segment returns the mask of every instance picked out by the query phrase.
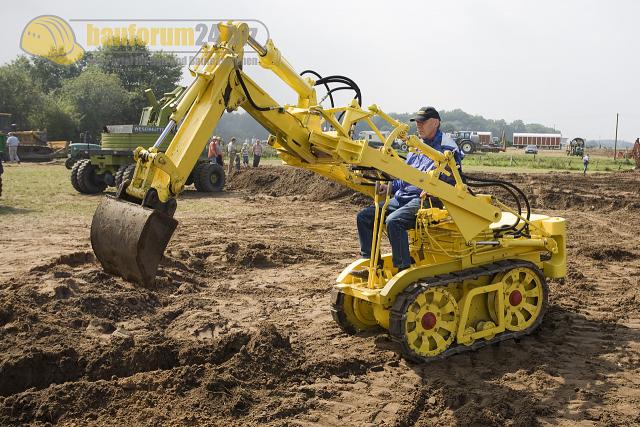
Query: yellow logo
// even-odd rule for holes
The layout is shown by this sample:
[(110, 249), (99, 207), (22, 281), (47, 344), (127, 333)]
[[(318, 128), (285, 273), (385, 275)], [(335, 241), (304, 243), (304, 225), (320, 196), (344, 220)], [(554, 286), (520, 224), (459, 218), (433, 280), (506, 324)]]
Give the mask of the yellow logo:
[(42, 15), (31, 20), (25, 27), (22, 34), (20, 46), (22, 50), (30, 54), (43, 57), (59, 64), (66, 65), (74, 63), (83, 57), (85, 51), (76, 41), (75, 35), (69, 24), (63, 19), (57, 16), (51, 15)]

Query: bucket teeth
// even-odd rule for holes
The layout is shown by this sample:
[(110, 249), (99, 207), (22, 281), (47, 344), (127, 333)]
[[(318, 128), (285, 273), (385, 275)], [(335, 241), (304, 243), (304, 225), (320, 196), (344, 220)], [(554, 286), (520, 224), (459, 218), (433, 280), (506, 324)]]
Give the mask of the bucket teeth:
[(119, 199), (107, 195), (99, 204), (93, 217), (91, 228), (91, 242), (94, 253), (106, 272), (122, 277), (126, 280), (139, 283), (143, 285), (151, 285), (154, 281), (158, 266), (162, 258), (165, 249), (178, 223), (175, 219), (161, 212)]

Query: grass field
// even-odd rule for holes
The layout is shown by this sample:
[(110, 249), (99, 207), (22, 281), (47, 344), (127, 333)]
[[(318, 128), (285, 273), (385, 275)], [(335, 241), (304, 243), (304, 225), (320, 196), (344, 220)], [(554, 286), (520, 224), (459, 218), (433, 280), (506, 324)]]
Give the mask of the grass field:
[[(515, 171), (525, 173), (541, 173), (551, 171), (583, 172), (583, 166), (582, 157), (566, 155), (564, 150), (540, 150), (537, 155), (524, 154), (523, 150), (510, 147), (506, 152), (494, 153), (476, 153), (465, 156), (463, 164), (464, 170), (492, 172), (510, 172)], [(590, 157), (589, 172), (614, 172), (634, 169), (635, 164), (632, 160), (620, 159), (615, 161), (612, 157), (588, 151)], [(274, 153), (272, 157), (263, 158), (262, 163), (274, 165), (281, 163)]]
[[(66, 216), (81, 217), (92, 213), (101, 195), (88, 196), (79, 194), (72, 188), (69, 178), (70, 171), (65, 168), (60, 161), (54, 164), (24, 163), (20, 165), (5, 164), (4, 191), (0, 204), (0, 214), (4, 215), (33, 212), (45, 217), (62, 215)], [(474, 154), (466, 156), (463, 163), (464, 170), (469, 171), (500, 172), (541, 173), (552, 171), (582, 172), (582, 159), (577, 157), (569, 157), (559, 152), (542, 152), (536, 156), (522, 154), (520, 150), (510, 150), (504, 153), (490, 153)], [(635, 167), (630, 160), (619, 160), (614, 162), (612, 158), (601, 156), (592, 156), (588, 172), (609, 172), (631, 170)], [(260, 164), (273, 166), (283, 164), (278, 158), (264, 158)]]
[[(467, 168), (496, 171), (505, 171), (509, 169), (524, 172), (565, 171), (582, 172), (583, 168), (582, 158), (575, 156), (567, 156), (562, 152), (549, 152), (541, 151), (538, 155), (524, 154), (519, 150), (509, 150), (503, 153), (484, 153), (468, 155), (464, 160), (464, 164)], [(607, 172), (631, 170), (635, 167), (632, 160), (619, 160), (615, 161), (610, 157), (590, 155), (589, 172)]]
[(67, 216), (78, 217), (92, 214), (101, 195), (91, 196), (81, 195), (74, 190), (70, 182), (70, 171), (66, 169), (62, 163), (54, 165), (50, 164), (24, 163), (18, 165), (5, 164), (5, 172), (3, 176), (3, 193), (0, 202), (0, 215), (27, 213), (35, 213), (39, 216)]

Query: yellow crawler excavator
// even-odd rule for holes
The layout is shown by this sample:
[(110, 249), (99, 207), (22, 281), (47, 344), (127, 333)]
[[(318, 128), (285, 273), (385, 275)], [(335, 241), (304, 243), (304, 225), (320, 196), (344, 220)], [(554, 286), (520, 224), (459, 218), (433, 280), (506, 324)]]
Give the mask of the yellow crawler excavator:
[[(352, 80), (342, 76), (322, 76), (310, 70), (298, 74), (269, 39), (263, 46), (250, 36), (247, 24), (240, 22), (219, 23), (219, 37), (214, 44), (204, 45), (189, 68), (195, 80), (173, 104), (170, 121), (153, 147), (135, 149), (136, 170), (132, 179), (122, 183), (114, 197), (108, 196), (101, 201), (92, 220), (91, 239), (94, 252), (106, 271), (145, 285), (152, 284), (160, 261), (178, 222), (173, 218), (177, 196), (224, 111), (243, 109), (271, 133), (269, 141), (285, 164), (310, 170), (373, 198), (377, 208), (371, 259), (358, 259), (340, 273), (332, 294), (331, 310), (334, 320), (347, 334), (384, 327), (408, 359), (425, 362), (532, 332), (540, 324), (548, 303), (547, 278), (562, 278), (566, 272), (565, 219), (532, 213), (523, 192), (508, 182), (460, 176), (451, 151), (438, 152), (414, 135), (408, 135), (409, 126), (393, 119), (374, 104), (363, 109), (360, 90)], [(390, 195), (381, 184), (396, 177), (418, 187), (442, 202), (442, 209), (424, 205), (417, 214), (415, 228), (409, 231), (412, 266), (402, 272), (394, 268), (390, 254), (381, 253), (385, 211)], [(296, 104), (279, 105), (242, 70), (244, 50), (248, 44), (257, 53), (261, 67), (272, 71), (298, 95)], [(410, 149), (434, 160), (436, 168), (426, 173), (407, 165), (392, 143), (402, 138)], [(352, 139), (356, 123), (364, 122), (385, 144), (372, 148), (365, 140)], [(355, 98), (346, 106), (333, 106), (333, 92), (344, 89), (354, 90)], [(480, 189), (498, 186), (516, 201), (513, 208)], [(393, 128), (386, 136), (373, 122), (376, 115)], [(174, 139), (164, 153), (157, 150), (166, 136), (175, 131)], [(318, 102), (317, 87), (327, 89), (325, 97)], [(454, 180), (454, 186), (440, 179), (443, 174)], [(354, 273), (368, 268), (368, 279)], [(330, 99), (332, 107), (324, 108), (321, 104)]]

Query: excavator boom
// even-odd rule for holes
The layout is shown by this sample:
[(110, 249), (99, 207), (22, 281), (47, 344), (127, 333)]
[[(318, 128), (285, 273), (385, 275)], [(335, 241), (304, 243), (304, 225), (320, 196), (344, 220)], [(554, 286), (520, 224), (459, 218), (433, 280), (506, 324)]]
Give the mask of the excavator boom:
[[(234, 111), (241, 107), (271, 133), (269, 144), (277, 150), (280, 157), (287, 164), (308, 169), (360, 192), (373, 196), (375, 180), (381, 177), (402, 179), (424, 190), (441, 200), (463, 237), (469, 241), (501, 217), (502, 210), (492, 204), (490, 198), (477, 196), (468, 191), (457, 170), (452, 152), (441, 153), (426, 145), (416, 136), (408, 136), (408, 125), (396, 121), (374, 105), (365, 110), (355, 98), (348, 106), (323, 109), (317, 100), (314, 86), (331, 79), (349, 84), (349, 78), (334, 76), (316, 80), (298, 75), (270, 40), (263, 47), (250, 37), (247, 25), (239, 22), (219, 23), (220, 38), (216, 44), (204, 46), (190, 70), (195, 79), (176, 102), (168, 125), (153, 147), (136, 149), (133, 156), (137, 163), (133, 179), (122, 184), (115, 197), (106, 197), (100, 204), (93, 218), (91, 230), (91, 241), (94, 252), (106, 271), (143, 284), (152, 284), (158, 265), (177, 224), (173, 217), (176, 207), (175, 199), (184, 188), (187, 179), (224, 111)], [(261, 67), (272, 71), (299, 95), (296, 105), (279, 105), (241, 69), (245, 45), (251, 46), (258, 54)], [(429, 172), (421, 172), (406, 164), (390, 145), (397, 138), (405, 139), (409, 147), (435, 160), (436, 168)], [(366, 123), (386, 141), (382, 147), (372, 148), (365, 141), (352, 139), (352, 130), (360, 120)], [(385, 139), (372, 121), (376, 115), (390, 124), (393, 130)], [(176, 133), (165, 154), (156, 149), (170, 132)], [(453, 187), (439, 179), (442, 174), (452, 175), (456, 183)]]

